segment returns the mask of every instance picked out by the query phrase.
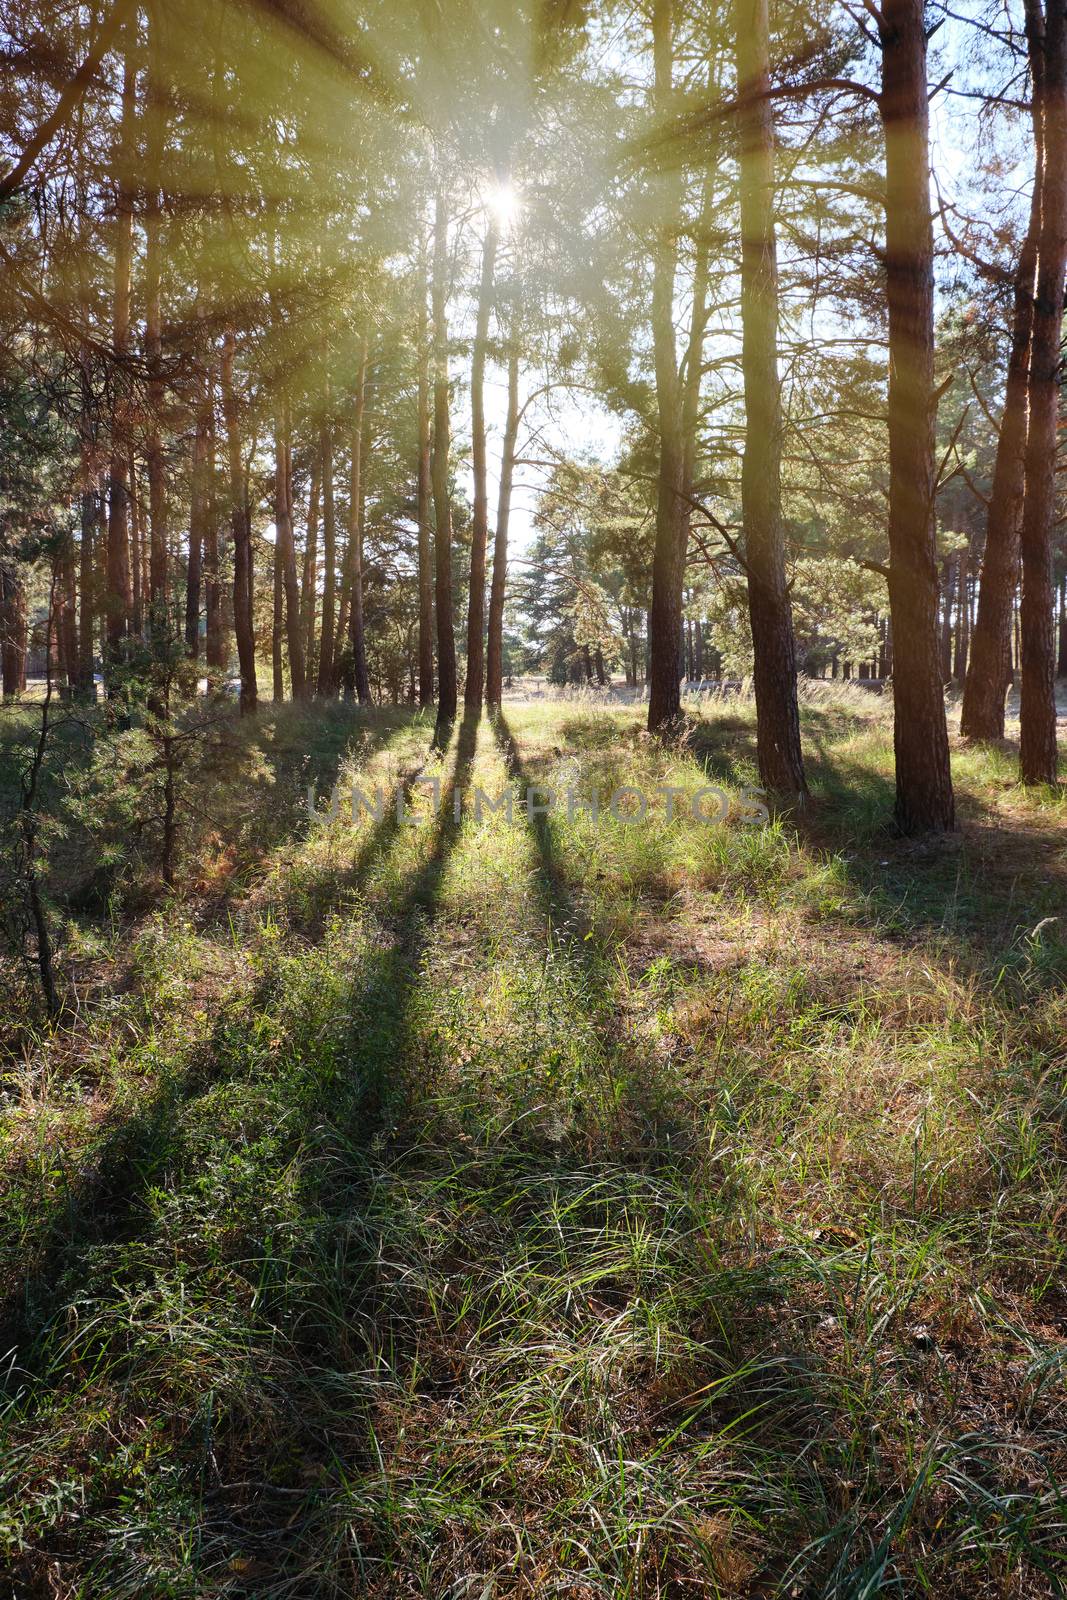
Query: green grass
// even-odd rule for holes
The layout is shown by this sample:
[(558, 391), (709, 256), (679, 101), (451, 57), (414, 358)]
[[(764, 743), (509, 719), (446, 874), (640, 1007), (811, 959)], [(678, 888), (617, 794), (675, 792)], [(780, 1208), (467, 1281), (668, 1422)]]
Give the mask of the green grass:
[(1067, 1530), (1065, 1131), (1067, 1124), (1067, 833), (1063, 801), (1020, 794), (1007, 755), (956, 751), (962, 834), (933, 846), (898, 841), (886, 830), (892, 737), (881, 708), (846, 692), (803, 708), (815, 806), (762, 828), (551, 818), (438, 816), (417, 829), (373, 817), (300, 820), (304, 775), (417, 788), (538, 783), (738, 788), (754, 780), (752, 708), (736, 701), (695, 711), (687, 743), (668, 752), (642, 736), (640, 707), (510, 705), (500, 726), (463, 724), (442, 757), (420, 717), (335, 711), (269, 715), (228, 777), (238, 830), (218, 829), (185, 897), (72, 921), (64, 970), (83, 998), (77, 1019), (46, 1035), (18, 1016), (4, 1070), (0, 1335), (4, 1364), (0, 1562), (18, 1596), (398, 1596), (735, 1597), (1014, 1596), (1062, 1594)]

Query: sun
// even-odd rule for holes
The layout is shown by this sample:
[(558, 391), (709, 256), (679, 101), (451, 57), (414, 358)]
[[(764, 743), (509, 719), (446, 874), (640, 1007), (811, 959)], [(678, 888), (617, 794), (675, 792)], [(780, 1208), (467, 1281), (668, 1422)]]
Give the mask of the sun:
[(515, 224), (523, 209), (522, 197), (516, 187), (509, 180), (493, 182), (486, 191), (485, 203), (494, 220), (502, 230), (507, 231)]

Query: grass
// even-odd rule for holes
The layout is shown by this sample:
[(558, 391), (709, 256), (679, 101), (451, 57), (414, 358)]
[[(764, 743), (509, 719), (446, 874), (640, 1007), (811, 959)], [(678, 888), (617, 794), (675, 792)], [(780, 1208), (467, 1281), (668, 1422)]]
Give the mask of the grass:
[[(5, 1063), (0, 1288), (4, 1377), (0, 1562), (18, 1596), (679, 1597), (1042, 1597), (1064, 1592), (1067, 1328), (1064, 1160), (1067, 1111), (1067, 834), (1063, 801), (1014, 789), (1009, 755), (956, 750), (962, 833), (930, 847), (885, 832), (892, 738), (881, 705), (843, 690), (803, 707), (815, 806), (762, 827), (547, 816), (455, 814), (456, 789), (725, 786), (733, 800), (754, 775), (752, 710), (743, 700), (693, 707), (688, 742), (667, 752), (643, 737), (640, 709), (567, 702), (508, 706), (500, 724), (464, 722), (442, 756), (419, 716), (334, 711), (267, 716), (229, 776), (238, 832), (218, 836), (186, 896), (73, 919), (64, 961), (82, 1001), (74, 1024), (35, 1035), (17, 1015)], [(309, 766), (320, 782), (403, 788), (424, 826), (371, 817), (301, 820), (298, 799)], [(431, 816), (422, 781), (437, 778), (446, 804)]]

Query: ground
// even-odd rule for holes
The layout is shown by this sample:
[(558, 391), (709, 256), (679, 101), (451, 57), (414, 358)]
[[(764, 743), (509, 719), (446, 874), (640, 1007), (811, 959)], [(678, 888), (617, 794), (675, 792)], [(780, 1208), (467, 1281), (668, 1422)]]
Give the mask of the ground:
[[(1015, 787), (1012, 751), (953, 750), (962, 826), (956, 838), (916, 844), (891, 835), (891, 733), (886, 705), (837, 684), (808, 695), (802, 715), (814, 797), (808, 814), (746, 826), (738, 793), (755, 779), (753, 710), (745, 701), (693, 705), (686, 742), (667, 751), (642, 733), (640, 707), (569, 701), (509, 702), (499, 723), (465, 721), (442, 756), (422, 715), (268, 709), (251, 732), (222, 818), (203, 834), (176, 896), (150, 888), (71, 918), (63, 963), (79, 1012), (51, 1034), (14, 1011), (4, 1068), (0, 1349), (6, 1356), (0, 1561), (17, 1596), (679, 1597), (1050, 1596), (1064, 1592), (1067, 1460), (1065, 1255), (1067, 1066), (1067, 805)], [(724, 785), (733, 802), (727, 821), (633, 819), (454, 810), (455, 788), (498, 794), (507, 783), (568, 789)], [(424, 825), (348, 810), (351, 785), (402, 791)], [(342, 778), (342, 813), (308, 822), (302, 795), (310, 774), (325, 809), (331, 777)], [(443, 783), (441, 811), (419, 779)]]

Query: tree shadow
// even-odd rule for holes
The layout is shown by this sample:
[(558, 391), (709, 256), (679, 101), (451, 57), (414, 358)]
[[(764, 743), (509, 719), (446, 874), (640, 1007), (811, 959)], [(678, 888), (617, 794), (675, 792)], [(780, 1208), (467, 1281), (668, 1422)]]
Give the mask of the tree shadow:
[[(436, 1543), (478, 1571), (478, 1497), (489, 1494), (508, 1533), (512, 1505), (537, 1506), (502, 1476), (496, 1455), (473, 1458), (467, 1430), (486, 1428), (494, 1449), (513, 1421), (523, 1426), (518, 1329), (535, 1289), (559, 1273), (561, 1291), (533, 1308), (531, 1364), (556, 1335), (601, 1338), (612, 1317), (655, 1296), (657, 1266), (602, 1264), (597, 1245), (645, 1204), (670, 1238), (688, 1343), (686, 1361), (666, 1379), (650, 1365), (623, 1395), (627, 1468), (656, 1507), (651, 1463), (663, 1455), (668, 1495), (676, 1440), (684, 1477), (716, 1432), (748, 1434), (773, 1490), (809, 1458), (811, 1491), (837, 1480), (817, 1456), (842, 1414), (828, 1407), (818, 1329), (826, 1309), (807, 1250), (752, 1263), (720, 1261), (711, 1249), (718, 1212), (732, 1205), (731, 1189), (702, 1183), (682, 1130), (666, 1130), (651, 1100), (658, 1064), (635, 1045), (621, 1096), (649, 1124), (646, 1145), (621, 1152), (605, 1127), (602, 1142), (550, 1144), (515, 1121), (489, 1138), (449, 1142), (450, 1125), (420, 1111), (405, 1126), (398, 1113), (418, 1039), (413, 1016), (449, 864), (463, 825), (452, 803), (473, 768), (480, 718), (470, 715), (459, 727), (453, 768), (421, 862), (409, 874), (363, 967), (337, 991), (341, 1047), (330, 1054), (324, 1003), (310, 990), (307, 1023), (269, 1101), (252, 1098), (247, 1144), (264, 1137), (258, 1192), (210, 1243), (238, 1290), (240, 1352), (234, 1374), (220, 1360), (233, 1307), (202, 1302), (212, 1323), (201, 1390), (183, 1350), (181, 1418), (173, 1397), (145, 1397), (155, 1373), (130, 1338), (130, 1322), (96, 1335), (93, 1405), (110, 1402), (103, 1339), (115, 1341), (116, 1388), (150, 1441), (172, 1546), (148, 1520), (138, 1484), (121, 1479), (121, 1492), (91, 1485), (67, 1547), (49, 1531), (47, 1560), (92, 1569), (101, 1593), (118, 1562), (126, 1593), (137, 1561), (172, 1559), (180, 1540), (193, 1552), (176, 1581), (225, 1582), (236, 1593), (380, 1592), (410, 1587), (414, 1545), (427, 1585), (437, 1579)], [(535, 860), (534, 890), (567, 961), (595, 972), (599, 958), (559, 859), (548, 816), (526, 814)], [(246, 1015), (232, 1017), (204, 1066), (217, 1074), (243, 1069), (259, 1097), (270, 1059), (241, 1056)], [(177, 1100), (160, 1115), (173, 1152), (149, 1177), (177, 1188), (185, 1155)], [(356, 864), (364, 875), (394, 847), (400, 823), (391, 812), (363, 840)], [(195, 1213), (178, 1238), (160, 1240), (161, 1276), (173, 1247), (201, 1268)], [(522, 784), (530, 770), (504, 717), (494, 731), (511, 775)], [(603, 1424), (574, 1407), (567, 1415), (567, 1441), (602, 1439)], [(532, 1481), (543, 1473), (535, 1432), (524, 1434), (520, 1471)], [(593, 1019), (619, 1054), (620, 1019), (606, 999)], [(570, 1458), (566, 1470), (598, 1510), (602, 1484)], [(90, 1266), (81, 1260), (56, 1289), (70, 1305)], [(289, 1213), (273, 1217), (273, 1177), (293, 1195)], [(758, 1511), (765, 1489), (763, 1470), (738, 1496)], [(693, 1395), (715, 1390), (715, 1410), (693, 1412)], [(563, 1216), (571, 1255), (550, 1253)], [(139, 1209), (126, 1218), (130, 1238), (146, 1225)], [(487, 1394), (496, 1404), (487, 1421), (476, 1410)], [(547, 1362), (540, 1382), (565, 1386)], [(166, 1333), (181, 1345), (183, 1312)], [(244, 1381), (251, 1397), (243, 1409), (233, 1396)], [(115, 1399), (114, 1434), (128, 1422)], [(658, 1163), (680, 1169), (656, 1183)], [(136, 1157), (123, 1170), (140, 1180)]]
[[(55, 1204), (41, 1208), (38, 1201), (31, 1228), (20, 1233), (9, 1269), (0, 1268), (0, 1349), (14, 1353), (7, 1380), (22, 1382), (32, 1367), (30, 1348), (47, 1340), (51, 1320), (90, 1277), (92, 1252), (98, 1244), (132, 1241), (151, 1225), (146, 1202), (155, 1184), (175, 1182), (183, 1166), (182, 1118), (188, 1108), (240, 1068), (233, 1064), (235, 1037), (242, 1033), (241, 1017), (253, 1018), (269, 1004), (272, 979), (264, 975), (235, 1007), (223, 1006), (215, 1020), (210, 1039), (190, 1047), (180, 1072), (168, 1074), (132, 1112), (107, 1115), (74, 1177), (65, 1173)], [(396, 913), (398, 925), (405, 927), (418, 907), (425, 913), (418, 932), (399, 940), (367, 982), (400, 1030), (433, 917), (439, 884), (461, 825), (454, 815), (453, 796), (468, 778), (477, 743), (478, 717), (465, 717), (459, 731), (455, 766), (434, 822), (429, 856)], [(346, 877), (346, 887), (357, 887), (394, 843), (400, 824), (392, 807), (371, 830)], [(379, 1074), (371, 1072), (363, 1100), (372, 1124), (385, 1098)], [(381, 1040), (383, 1057), (389, 1058), (400, 1042), (398, 1036)], [(408, 776), (405, 787), (408, 799), (421, 767)]]
[(537, 781), (522, 758), (517, 739), (502, 709), (494, 715), (493, 728), (509, 777), (517, 781), (521, 788), (520, 805), (525, 809), (528, 831), (536, 849), (537, 863), (535, 883), (542, 910), (551, 928), (567, 945), (569, 951), (588, 970), (594, 962), (586, 923), (577, 900), (571, 893), (555, 850), (549, 815), (526, 806), (526, 796), (538, 787)]
[[(798, 838), (809, 847), (832, 856), (863, 901), (854, 923), (876, 928), (895, 940), (936, 938), (950, 941), (963, 966), (976, 977), (998, 980), (1024, 969), (1045, 988), (1067, 976), (1067, 837), (1061, 824), (1030, 825), (1007, 821), (985, 797), (956, 782), (958, 832), (920, 837), (902, 837), (891, 820), (896, 786), (891, 774), (836, 753), (816, 737), (810, 767), (817, 804), (797, 822)], [(1046, 919), (1051, 919), (1038, 951), (1027, 936)]]

